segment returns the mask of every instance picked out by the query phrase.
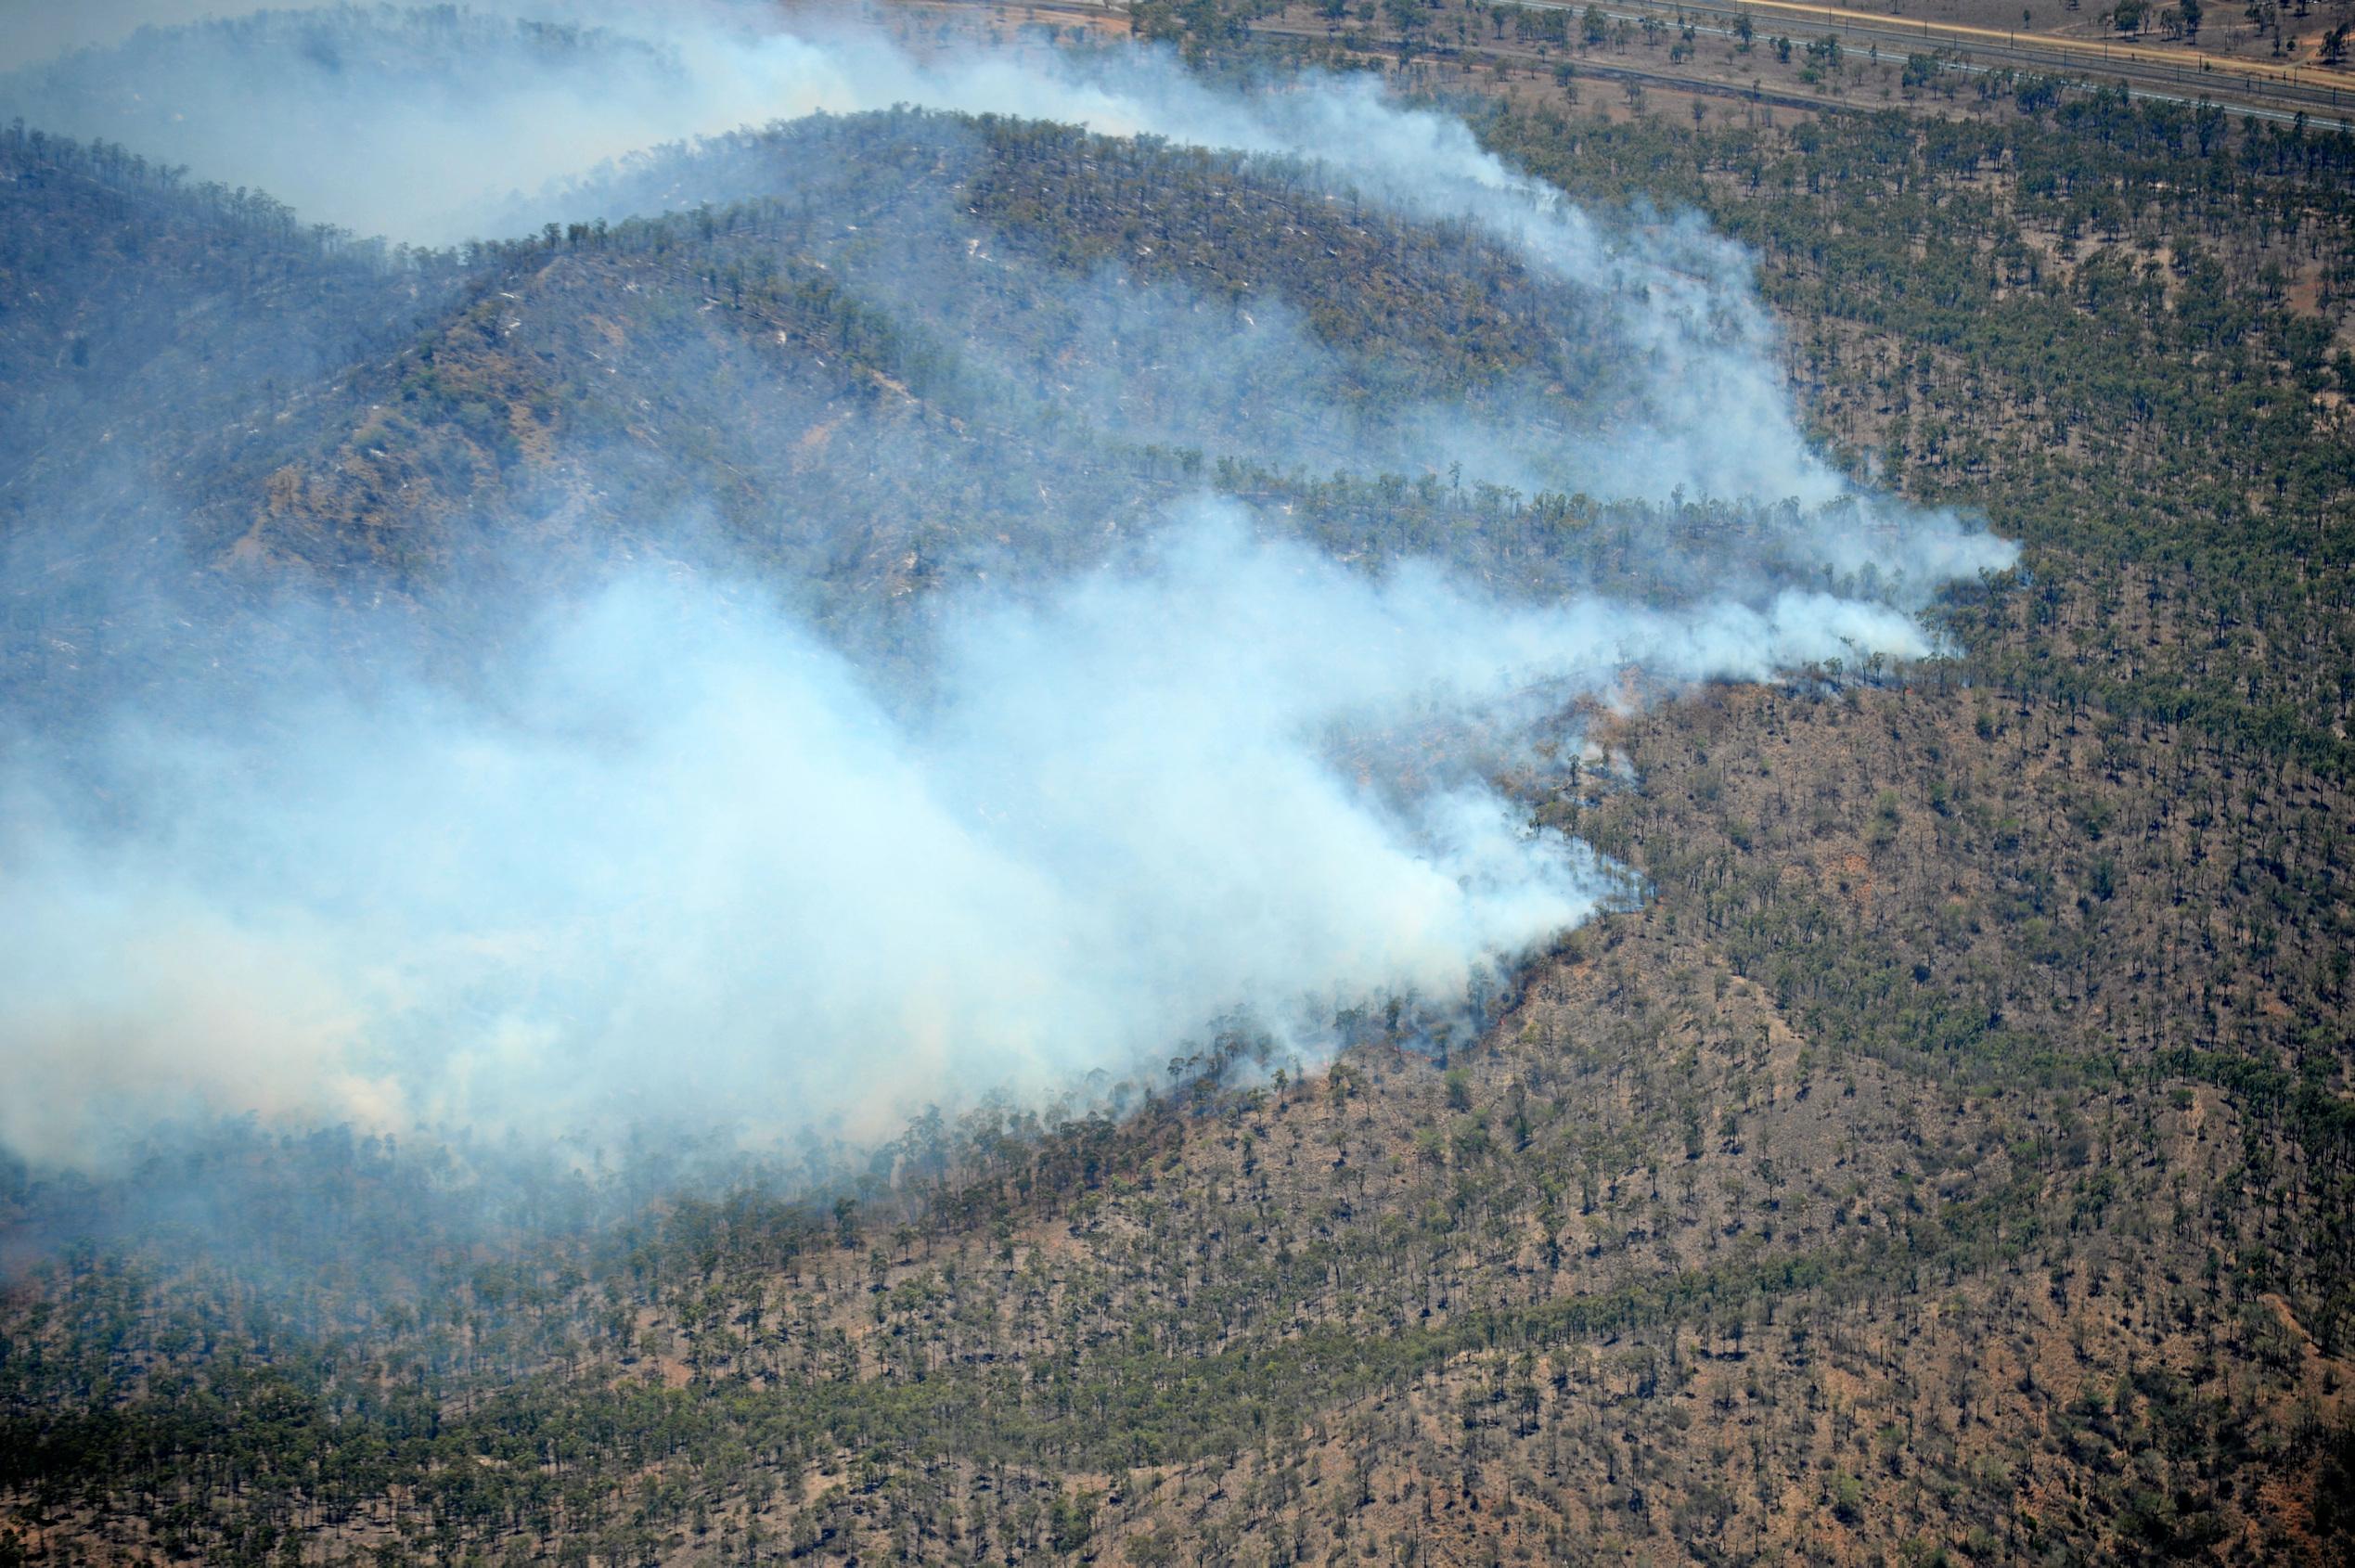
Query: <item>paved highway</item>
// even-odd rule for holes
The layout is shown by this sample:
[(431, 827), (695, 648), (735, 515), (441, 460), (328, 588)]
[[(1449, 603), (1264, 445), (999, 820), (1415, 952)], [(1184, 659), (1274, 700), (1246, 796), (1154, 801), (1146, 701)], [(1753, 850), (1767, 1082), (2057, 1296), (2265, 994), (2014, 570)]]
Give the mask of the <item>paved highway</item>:
[[(2337, 73), (2131, 44), (2017, 33), (1961, 24), (1925, 22), (1796, 0), (1512, 0), (1530, 8), (1584, 13), (1592, 4), (1612, 19), (1641, 23), (1646, 17), (1718, 36), (1736, 37), (1735, 23), (1746, 14), (1759, 40), (1781, 32), (1799, 43), (1832, 32), (1847, 47), (1874, 48), (1895, 60), (1912, 53), (1946, 51), (1950, 68), (1975, 74), (2008, 69), (2073, 79), (2117, 81), (2135, 98), (2192, 105), (2204, 100), (2261, 120), (2355, 129), (2355, 80)], [(1675, 88), (1825, 111), (1869, 111), (1885, 106), (1874, 100), (1839, 98), (1791, 89), (1751, 92), (1745, 84), (1650, 63), (1581, 54), (1573, 63), (1591, 77), (1640, 81)], [(1085, 17), (1093, 21), (1125, 15), (1121, 0), (982, 0), (982, 4), (1009, 14), (1023, 10)], [(1446, 55), (1475, 53), (1538, 63), (1532, 50), (1476, 42), (1461, 52), (1435, 38), (1425, 45)], [(1326, 30), (1262, 19), (1253, 30), (1305, 37), (1321, 36)], [(930, 0), (957, 8), (974, 0)]]
[[(1965, 69), (2012, 68), (2077, 78), (2109, 78), (2120, 81), (2135, 97), (2189, 103), (2204, 98), (2285, 123), (2303, 112), (2316, 122), (2355, 124), (2355, 83), (2336, 73), (2135, 45), (2015, 33), (1959, 24), (1917, 21), (1794, 0), (1645, 0), (1632, 6), (1618, 0), (1601, 8), (1609, 16), (1641, 21), (1646, 15), (1673, 23), (1680, 16), (1702, 32), (1731, 36), (1735, 20), (1746, 13), (1759, 37), (1780, 32), (1796, 39), (1832, 33), (1848, 46), (1879, 47), (1885, 56), (1951, 49), (1966, 57)], [(1532, 8), (1585, 12), (1584, 0), (1519, 0)], [(1720, 18), (1718, 25), (1703, 24), (1701, 18)]]

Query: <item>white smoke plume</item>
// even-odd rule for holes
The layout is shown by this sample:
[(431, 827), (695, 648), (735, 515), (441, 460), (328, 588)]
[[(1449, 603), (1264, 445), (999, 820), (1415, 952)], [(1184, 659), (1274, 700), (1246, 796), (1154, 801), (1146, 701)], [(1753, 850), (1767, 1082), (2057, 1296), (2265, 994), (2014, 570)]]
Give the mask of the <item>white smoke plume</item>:
[[(1595, 596), (1539, 605), (1500, 599), (1426, 565), (1369, 579), (1203, 502), (1140, 552), (1041, 590), (967, 593), (945, 611), (921, 692), (890, 691), (747, 584), (634, 577), (563, 609), (458, 695), (428, 681), (290, 679), (260, 717), (135, 712), (76, 769), (15, 766), (0, 807), (0, 1144), (44, 1162), (94, 1162), (122, 1127), (236, 1112), (593, 1136), (636, 1121), (728, 1126), (748, 1138), (885, 1135), (911, 1110), (1004, 1089), (1042, 1097), (1098, 1071), (1129, 1073), (1221, 1013), (1242, 1009), (1306, 1054), (1326, 1047), (1334, 1013), (1403, 993), (1456, 999), (1595, 909), (1615, 884), (1582, 846), (1533, 829), (1502, 793), (1461, 769), (1403, 793), (1358, 778), (1333, 738), (1617, 696), (1632, 669), (1656, 683), (1764, 677), (1815, 661), (1931, 652), (1910, 611), (1940, 584), (2009, 563), (2008, 545), (1854, 490), (1799, 437), (1744, 254), (1694, 221), (1604, 224), (1501, 164), (1452, 118), (1393, 102), (1374, 83), (1313, 77), (1250, 94), (1211, 88), (1155, 55), (1073, 59), (964, 50), (926, 62), (874, 34), (698, 9), (596, 19), (641, 42), (587, 49), (505, 32), (454, 64), (420, 43), (415, 58), (352, 59), (328, 47), (241, 51), (238, 32), (156, 32), (0, 82), (0, 101), (68, 134), (108, 135), (293, 199), (306, 216), (430, 244), (464, 238), (488, 211), (573, 215), (599, 184), (517, 198), (650, 146), (793, 116), (912, 104), (1053, 120), (1300, 161), (1301, 177), (1413, 217), (1465, 223), (1593, 300), (1645, 388), (1635, 418), (1604, 435), (1535, 438), (1486, 411), (1422, 409), (1399, 451), (1467, 451), (1499, 482), (1615, 495), (1792, 497), (1803, 558), (1838, 573), (1872, 567), (1906, 589), (1866, 599), (1736, 581), (1662, 611)], [(57, 782), (65, 772), (110, 781), (103, 802)], [(739, 193), (681, 188), (677, 205)]]
[(1349, 777), (1320, 739), (1490, 711), (1529, 688), (1602, 699), (1630, 665), (1664, 680), (1745, 677), (1859, 651), (1921, 653), (1920, 634), (1896, 611), (1805, 595), (1663, 616), (1598, 601), (1515, 610), (1422, 571), (1376, 584), (1297, 546), (1256, 544), (1216, 508), (1177, 525), (1146, 557), (1080, 578), (1038, 607), (977, 597), (950, 616), (932, 701), (906, 717), (838, 656), (740, 595), (634, 580), (560, 617), (495, 683), (496, 709), (417, 689), (375, 701), (329, 691), (291, 693), (264, 757), (234, 736), (122, 732), (112, 809), (136, 824), (95, 839), (19, 802), (0, 921), (6, 1087), (0, 1134), (16, 1150), (71, 1158), (117, 1121), (256, 1109), (404, 1125), (602, 1132), (633, 1117), (877, 1136), (918, 1105), (1007, 1087), (1044, 1095), (1096, 1068), (1129, 1073), (1221, 1011), (1241, 1007), (1312, 1051), (1339, 1010), (1405, 992), (1443, 998), (1589, 914), (1612, 886), (1578, 845), (1526, 828), (1506, 800), (1467, 778), (1398, 804)]

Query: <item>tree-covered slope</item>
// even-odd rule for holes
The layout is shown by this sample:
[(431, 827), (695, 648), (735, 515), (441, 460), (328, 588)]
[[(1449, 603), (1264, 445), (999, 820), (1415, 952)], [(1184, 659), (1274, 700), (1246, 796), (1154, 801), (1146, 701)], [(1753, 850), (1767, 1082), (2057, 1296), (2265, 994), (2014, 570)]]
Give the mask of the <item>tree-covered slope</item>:
[[(802, 1173), (717, 1147), (632, 1146), (570, 1166), (476, 1141), (230, 1126), (90, 1178), (10, 1164), (0, 1186), (0, 1562), (2343, 1562), (2355, 1536), (2346, 713), (2349, 699), (2342, 148), (2087, 97), (1990, 126), (1860, 116), (1779, 128), (1499, 113), (1487, 139), (1576, 195), (1693, 203), (1754, 246), (1816, 430), (1918, 502), (1982, 505), (2027, 546), (2024, 567), (1944, 594), (1944, 658), (1580, 708), (1585, 758), (1439, 727), (1383, 738), (1405, 763), (1475, 754), (1537, 822), (1583, 837), (1631, 873), (1632, 897), (1537, 953), (1473, 1014), (1353, 1013), (1336, 1059), (1304, 1071), (1255, 1026), (1174, 1024), (1170, 1062), (1138, 1084), (952, 1110)], [(959, 589), (1096, 560), (1202, 486), (1365, 568), (1432, 554), (1525, 601), (1590, 583), (1665, 605), (1725, 558), (1789, 575), (1790, 517), (1764, 500), (1641, 501), (1487, 482), (1499, 426), (1610, 430), (1642, 401), (1595, 301), (1473, 230), (1337, 198), (1289, 166), (1017, 122), (907, 112), (801, 122), (608, 170), (549, 230), (457, 252), (392, 256), (300, 233), (264, 204), (175, 189), (112, 154), (9, 139), (8, 443), (39, 489), (7, 503), (13, 549), (54, 525), (30, 496), (87, 496), (81, 534), (12, 611), (11, 687), (107, 686), (187, 644), (97, 591), (169, 557), (225, 628), (263, 628), (287, 584), (321, 585), (356, 616), (382, 598), (459, 665), (537, 591), (647, 556), (687, 572), (742, 562), (861, 657), (895, 670)], [(71, 631), (74, 604), (97, 604), (131, 654)], [(89, 454), (128, 444), (121, 477), (91, 484)]]

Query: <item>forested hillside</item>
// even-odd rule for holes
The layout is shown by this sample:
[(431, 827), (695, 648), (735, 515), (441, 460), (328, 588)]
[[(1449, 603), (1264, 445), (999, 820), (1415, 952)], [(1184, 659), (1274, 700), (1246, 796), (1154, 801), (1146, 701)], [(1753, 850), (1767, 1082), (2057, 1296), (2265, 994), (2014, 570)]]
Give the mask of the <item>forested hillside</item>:
[[(1992, 122), (1864, 115), (1714, 127), (1461, 104), (1486, 145), (1635, 234), (1688, 207), (1751, 248), (1798, 406), (1842, 467), (1920, 505), (1983, 511), (2021, 564), (1945, 586), (1926, 610), (1944, 650), (1679, 692), (1582, 694), (1522, 746), (1444, 725), (1380, 737), (1383, 768), (1473, 757), (1525, 810), (1625, 868), (1624, 893), (1460, 1012), (1408, 997), (1338, 1018), (1339, 1054), (1303, 1062), (1254, 1020), (1178, 1024), (1169, 1060), (1126, 1084), (934, 1112), (877, 1146), (775, 1155), (657, 1141), (568, 1162), (474, 1139), (232, 1123), (97, 1175), (0, 1165), (0, 1562), (2342, 1562), (2355, 1547), (2355, 1125), (2348, 901), (2355, 486), (2344, 146), (2067, 93)], [(106, 146), (0, 136), (0, 519), (12, 560), (5, 684), (18, 713), (171, 681), (193, 648), (250, 680), (309, 649), (270, 606), (319, 591), (329, 638), (380, 639), (388, 603), (430, 663), (472, 669), (521, 592), (649, 557), (686, 572), (747, 564), (869, 667), (911, 682), (943, 604), (993, 578), (1080, 568), (1205, 488), (1370, 575), (1433, 557), (1521, 604), (1594, 588), (1675, 608), (1719, 572), (1901, 598), (1876, 563), (1841, 572), (1806, 542), (1890, 528), (1856, 506), (1512, 485), (1498, 448), (1525, 421), (1570, 444), (1645, 414), (1656, 395), (1601, 326), (1613, 305), (1469, 225), (1338, 198), (1296, 165), (1019, 121), (910, 110), (800, 121), (608, 169), (541, 233), (437, 251), (367, 246)]]
[[(514, 566), (513, 518), (527, 519), (543, 570), (678, 542), (697, 517), (830, 623), (847, 624), (1004, 555), (1031, 573), (1087, 560), (1170, 501), (1208, 485), (1293, 505), (1314, 538), (1372, 560), (1438, 549), (1514, 592), (1646, 572), (1673, 592), (1679, 550), (1718, 551), (1731, 530), (1769, 566), (1792, 519), (1756, 500), (1663, 508), (1503, 488), (1434, 470), (1447, 437), (1412, 431), (1418, 409), (1463, 403), (1502, 423), (1525, 396), (1543, 400), (1549, 429), (1607, 430), (1635, 398), (1602, 339), (1576, 327), (1592, 304), (1463, 229), (1414, 225), (1230, 156), (1087, 136), (1038, 123), (903, 113), (785, 125), (641, 161), (570, 199), (581, 212), (677, 207), (684, 193), (719, 192), (669, 216), (565, 222), (532, 238), (442, 251), (394, 250), (303, 227), (269, 199), (186, 184), (118, 149), (18, 133), (7, 141), (20, 377), (14, 515), (72, 514), (72, 531), (18, 530), (61, 560), (18, 606), (19, 675), (52, 683), (82, 668), (44, 617), (135, 641), (138, 611), (112, 598), (124, 581), (299, 569), (347, 598), (387, 590), (439, 604)], [(89, 482), (95, 449), (111, 482)]]

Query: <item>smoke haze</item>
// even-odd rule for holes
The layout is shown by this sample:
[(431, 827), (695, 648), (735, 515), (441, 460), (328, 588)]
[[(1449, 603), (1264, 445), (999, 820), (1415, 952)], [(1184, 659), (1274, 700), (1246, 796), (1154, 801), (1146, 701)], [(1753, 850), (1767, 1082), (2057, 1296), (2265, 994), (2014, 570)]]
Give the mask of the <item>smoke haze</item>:
[[(454, 680), (389, 652), (305, 660), (257, 690), (186, 669), (116, 705), (65, 748), (19, 747), (0, 797), (0, 1143), (41, 1163), (90, 1163), (155, 1123), (237, 1115), (598, 1138), (636, 1124), (724, 1129), (749, 1141), (886, 1137), (913, 1110), (1006, 1091), (1032, 1100), (1145, 1069), (1221, 1016), (1242, 1013), (1307, 1060), (1333, 1047), (1336, 1015), (1405, 995), (1463, 1008), (1621, 885), (1582, 845), (1542, 830), (1467, 757), (1418, 754), (1416, 736), (1517, 728), (1654, 687), (1935, 651), (1915, 616), (1939, 585), (2009, 564), (2012, 550), (1962, 521), (1856, 490), (1801, 438), (1744, 253), (1694, 220), (1590, 215), (1500, 164), (1457, 122), (1353, 79), (1216, 89), (1158, 56), (959, 52), (926, 62), (875, 34), (713, 10), (550, 14), (577, 32), (502, 17), (349, 13), (148, 32), (0, 81), (0, 104), (59, 133), (99, 136), (292, 201), (302, 217), (422, 245), (826, 186), (823, 165), (780, 174), (769, 122), (907, 105), (1057, 121), (1257, 156), (1306, 188), (1461, 234), (1541, 281), (1562, 303), (1535, 365), (1477, 397), (1425, 398), (1392, 418), (1355, 415), (1345, 366), (1284, 300), (1220, 301), (1118, 263), (1070, 281), (1016, 341), (990, 314), (1010, 275), (1044, 276), (959, 212), (902, 216), (916, 239), (878, 259), (843, 233), (811, 238), (812, 265), (955, 351), (966, 383), (1010, 420), (1077, 408), (1105, 439), (1165, 442), (1331, 474), (1461, 470), (1455, 481), (1670, 506), (1717, 497), (1757, 508), (1740, 550), (1658, 549), (1646, 593), (1595, 577), (1540, 595), (1430, 560), (1353, 568), (1230, 499), (1190, 499), (1086, 564), (1039, 568), (966, 540), (981, 568), (939, 598), (905, 659), (866, 658), (855, 629), (813, 624), (803, 590), (719, 549), (677, 549), (547, 597)], [(844, 472), (908, 460), (879, 418), (855, 418), (825, 450)], [(1062, 534), (1106, 533), (1052, 474), (1022, 473)], [(544, 575), (515, 517), (490, 546), (506, 582)], [(844, 537), (873, 521), (845, 514), (816, 526)]]

